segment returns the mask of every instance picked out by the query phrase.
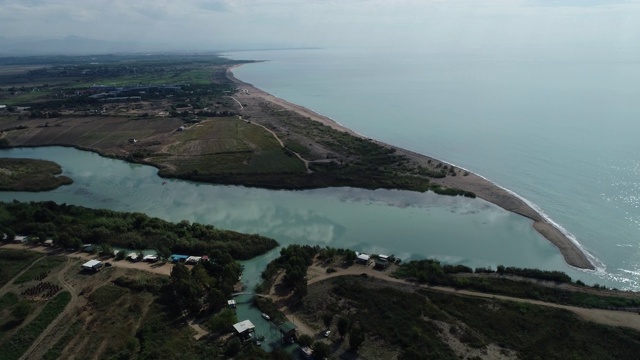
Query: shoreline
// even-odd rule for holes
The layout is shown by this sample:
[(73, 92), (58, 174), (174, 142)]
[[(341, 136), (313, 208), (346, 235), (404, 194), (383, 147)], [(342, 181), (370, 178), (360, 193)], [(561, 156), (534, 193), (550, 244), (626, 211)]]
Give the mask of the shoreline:
[[(450, 176), (440, 179), (432, 179), (431, 182), (450, 188), (456, 188), (475, 193), (477, 197), (509, 211), (525, 217), (533, 221), (532, 225), (535, 230), (559, 249), (566, 263), (577, 268), (589, 270), (596, 270), (595, 266), (578, 243), (566, 234), (555, 224), (521, 198), (514, 193), (497, 185), (483, 177), (469, 171), (467, 176)], [(242, 81), (234, 76), (232, 70), (243, 64), (237, 64), (228, 67), (226, 72), (227, 78), (243, 91), (236, 94), (237, 98), (250, 97), (257, 97), (263, 100), (281, 107), (286, 110), (291, 111), (339, 131), (345, 132), (356, 137), (370, 140), (382, 146), (395, 149), (398, 154), (404, 155), (418, 164), (426, 165), (430, 161), (437, 161), (456, 166), (432, 157), (366, 137), (342, 125), (330, 118), (317, 113), (312, 110), (277, 97), (250, 84)]]

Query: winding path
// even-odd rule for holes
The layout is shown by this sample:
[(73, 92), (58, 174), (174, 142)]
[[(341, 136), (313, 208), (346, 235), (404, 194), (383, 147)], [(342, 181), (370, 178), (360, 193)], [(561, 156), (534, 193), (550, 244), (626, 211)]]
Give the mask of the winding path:
[(309, 275), (316, 275), (308, 280), (308, 285), (328, 279), (341, 276), (366, 274), (371, 277), (386, 281), (408, 285), (418, 288), (424, 288), (430, 290), (460, 296), (504, 300), (525, 303), (562, 309), (570, 311), (577, 315), (583, 319), (601, 324), (612, 326), (625, 327), (640, 331), (640, 314), (633, 312), (610, 310), (587, 308), (552, 303), (535, 300), (463, 290), (447, 287), (422, 285), (405, 281), (405, 280), (392, 277), (386, 273), (375, 270), (371, 267), (365, 267), (358, 265), (354, 265), (346, 269), (340, 269), (336, 272), (327, 274), (325, 269), (315, 265), (310, 267)]
[[(244, 121), (251, 124), (262, 128), (273, 136), (280, 145), (281, 147), (286, 149), (292, 153), (300, 160), (304, 163), (307, 173), (314, 173), (312, 172), (314, 171), (310, 170), (309, 165), (310, 161), (305, 159), (298, 153), (294, 151), (287, 147), (286, 146), (283, 141), (279, 138), (275, 132), (263, 125), (254, 122), (250, 122), (247, 120)], [(236, 100), (239, 103), (236, 99), (232, 97), (232, 99)], [(240, 104), (241, 108), (240, 110), (242, 110), (242, 104), (241, 106)], [(238, 117), (241, 119), (240, 115)]]
[(77, 302), (77, 294), (72, 285), (67, 282), (64, 278), (64, 275), (69, 269), (73, 263), (72, 259), (68, 257), (64, 268), (58, 272), (57, 279), (62, 285), (71, 295), (71, 299), (65, 308), (47, 327), (36, 339), (27, 350), (19, 359), (20, 360), (30, 359), (28, 358), (34, 350), (39, 347), (40, 343), (49, 335), (56, 326), (74, 307)]
[(45, 258), (47, 256), (41, 256), (41, 257), (33, 261), (31, 264), (16, 275), (3, 286), (0, 290), (4, 290), (0, 292), (0, 294), (2, 294), (6, 291), (5, 288), (14, 283), (16, 279), (17, 279), (21, 276), (26, 272), (38, 262)]

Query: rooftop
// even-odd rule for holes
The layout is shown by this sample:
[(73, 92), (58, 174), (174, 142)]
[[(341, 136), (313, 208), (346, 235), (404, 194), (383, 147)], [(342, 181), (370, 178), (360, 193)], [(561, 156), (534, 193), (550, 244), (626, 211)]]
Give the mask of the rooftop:
[(249, 320), (245, 320), (240, 322), (233, 325), (234, 329), (240, 334), (245, 332), (246, 331), (250, 331), (254, 329), (255, 329), (255, 327), (253, 323)]
[(92, 268), (97, 265), (101, 264), (101, 261), (95, 260), (90, 260), (82, 265), (82, 267), (88, 268)]

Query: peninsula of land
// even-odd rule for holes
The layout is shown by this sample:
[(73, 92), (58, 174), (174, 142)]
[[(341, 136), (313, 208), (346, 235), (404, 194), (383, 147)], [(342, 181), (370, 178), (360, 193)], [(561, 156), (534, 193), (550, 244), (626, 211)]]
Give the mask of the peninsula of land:
[[(291, 190), (346, 186), (367, 189), (397, 189), (455, 196), (478, 197), (532, 220), (535, 229), (559, 248), (567, 263), (578, 268), (594, 269), (585, 253), (561, 231), (517, 196), (479, 176), (442, 161), (362, 136), (330, 119), (305, 108), (278, 98), (233, 77), (231, 69), (248, 61), (236, 61), (210, 55), (177, 56), (158, 59), (134, 55), (97, 57), (98, 66), (81, 58), (50, 59), (52, 64), (36, 68), (28, 66), (34, 59), (20, 57), (21, 67), (12, 66), (0, 81), (7, 90), (0, 92), (0, 103), (8, 104), (0, 113), (0, 142), (3, 147), (69, 146), (106, 156), (157, 167), (159, 176), (219, 184)], [(135, 60), (136, 68), (127, 65)], [(78, 62), (70, 68), (68, 62)]]
[[(582, 269), (594, 269), (593, 265), (584, 252), (569, 237), (548, 221), (538, 212), (518, 197), (484, 178), (470, 172), (465, 172), (463, 176), (448, 176), (430, 179), (430, 181), (443, 187), (459, 189), (473, 193), (478, 197), (509, 211), (519, 214), (532, 220), (534, 228), (544, 237), (558, 248), (568, 264)], [(331, 119), (299, 105), (294, 104), (270, 94), (236, 78), (231, 71), (236, 66), (230, 66), (227, 74), (228, 78), (235, 83), (239, 90), (234, 96), (240, 106), (240, 112), (249, 114), (252, 118), (257, 117), (253, 109), (259, 109), (265, 107), (265, 102), (276, 111), (289, 111), (355, 137), (371, 140), (345, 127)], [(431, 157), (378, 141), (372, 140), (376, 143), (386, 148), (394, 150), (396, 154), (403, 155), (424, 168), (429, 168), (436, 164), (442, 164), (443, 162)]]
[(68, 185), (73, 183), (72, 179), (66, 176), (58, 175), (62, 173), (62, 169), (60, 165), (54, 162), (34, 159), (26, 159), (0, 158), (0, 191), (32, 191), (32, 192), (52, 190), (64, 185)]

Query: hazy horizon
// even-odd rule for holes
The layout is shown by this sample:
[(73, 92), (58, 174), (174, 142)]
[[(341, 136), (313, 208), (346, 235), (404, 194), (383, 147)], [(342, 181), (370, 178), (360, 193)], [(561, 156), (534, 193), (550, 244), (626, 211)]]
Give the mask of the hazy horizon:
[[(53, 50), (78, 52), (87, 47), (87, 52), (138, 51), (218, 51), (258, 49), (320, 47), (351, 47), (397, 49), (421, 49), (479, 51), (486, 49), (561, 49), (566, 46), (605, 49), (635, 49), (640, 42), (640, 0), (485, 0), (422, 0), (318, 0), (314, 1), (292, 0), (192, 0), (177, 2), (165, 0), (131, 2), (118, 0), (108, 2), (59, 0), (0, 0), (0, 53), (49, 53)], [(76, 49), (66, 43), (78, 40), (72, 37), (80, 37), (81, 44)], [(47, 49), (47, 41), (63, 47)]]

